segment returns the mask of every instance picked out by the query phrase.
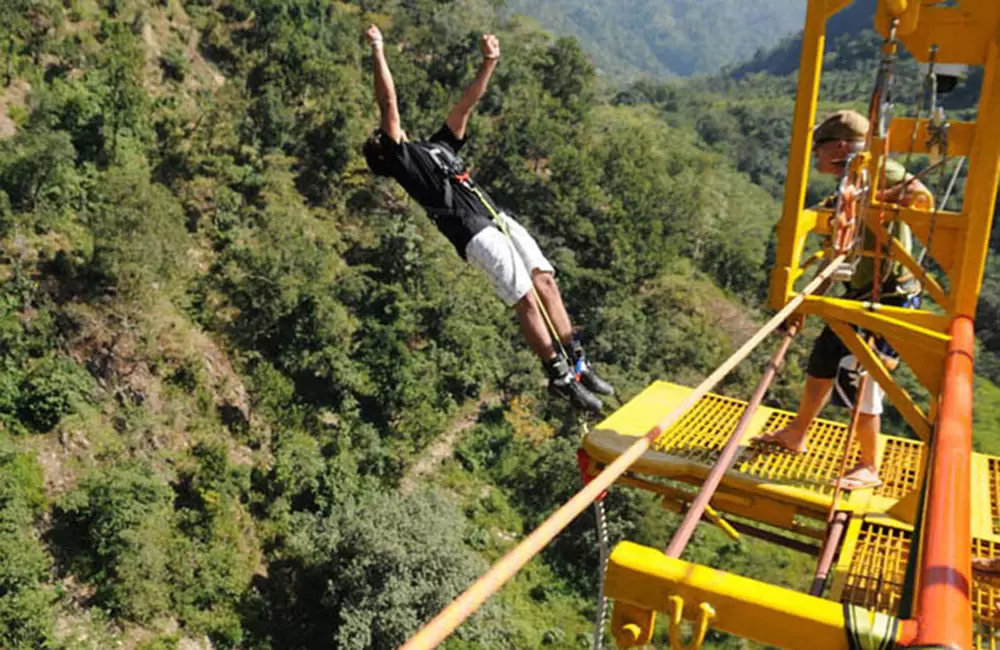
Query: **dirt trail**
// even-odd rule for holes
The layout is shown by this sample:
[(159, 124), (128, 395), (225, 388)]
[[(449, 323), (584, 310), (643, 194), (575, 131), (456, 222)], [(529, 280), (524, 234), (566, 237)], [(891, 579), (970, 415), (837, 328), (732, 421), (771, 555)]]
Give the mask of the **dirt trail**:
[(456, 419), (449, 428), (442, 433), (427, 449), (425, 453), (417, 462), (412, 465), (403, 477), (400, 484), (400, 491), (404, 494), (408, 494), (415, 489), (421, 478), (430, 474), (445, 460), (451, 457), (455, 447), (461, 434), (474, 426), (483, 407), (498, 400), (500, 395), (493, 393), (487, 393), (472, 405), (462, 409)]

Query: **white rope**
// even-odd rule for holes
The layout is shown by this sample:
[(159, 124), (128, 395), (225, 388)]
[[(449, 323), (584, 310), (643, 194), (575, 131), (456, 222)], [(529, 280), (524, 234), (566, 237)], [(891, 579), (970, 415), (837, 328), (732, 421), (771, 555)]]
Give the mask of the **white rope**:
[(595, 500), (594, 506), (600, 556), (600, 569), (598, 603), (595, 620), (594, 645), (594, 650), (602, 650), (603, 646), (604, 629), (608, 612), (608, 600), (605, 595), (605, 579), (609, 558), (609, 540), (605, 513), (602, 500)]

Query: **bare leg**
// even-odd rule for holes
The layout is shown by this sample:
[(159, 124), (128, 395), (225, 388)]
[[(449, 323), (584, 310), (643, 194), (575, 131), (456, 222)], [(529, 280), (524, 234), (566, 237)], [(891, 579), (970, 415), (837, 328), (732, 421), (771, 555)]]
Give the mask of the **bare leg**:
[(564, 344), (568, 344), (572, 338), (572, 327), (570, 319), (566, 310), (557, 284), (552, 274), (535, 269), (532, 273), (533, 283), (559, 337)]
[(857, 433), (861, 450), (861, 458), (860, 462), (862, 465), (877, 469), (877, 437), (881, 423), (881, 419), (880, 415), (876, 415), (860, 413), (857, 425)]
[(805, 438), (809, 426), (822, 409), (830, 395), (834, 379), (823, 379), (807, 376), (803, 394), (798, 412), (793, 420), (784, 429), (764, 435), (759, 438), (765, 442), (773, 442), (781, 445), (793, 451), (806, 452)]
[(878, 475), (877, 458), (877, 436), (880, 429), (881, 419), (880, 415), (859, 413), (857, 425), (857, 433), (861, 451), (861, 461), (838, 481), (844, 489), (859, 489), (865, 487), (874, 487), (881, 484), (881, 480)]
[(550, 360), (556, 356), (552, 340), (538, 305), (532, 292), (528, 292), (514, 307), (518, 315), (522, 333), (532, 350), (543, 360)]

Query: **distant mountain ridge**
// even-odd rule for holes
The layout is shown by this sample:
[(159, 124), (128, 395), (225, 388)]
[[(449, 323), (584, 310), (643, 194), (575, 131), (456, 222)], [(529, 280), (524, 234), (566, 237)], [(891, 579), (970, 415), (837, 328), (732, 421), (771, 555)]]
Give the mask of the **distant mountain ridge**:
[[(732, 69), (729, 74), (736, 78), (741, 78), (753, 73), (764, 72), (780, 76), (790, 74), (798, 70), (802, 41), (802, 31), (800, 27), (794, 34), (787, 37), (777, 45), (770, 48), (763, 48), (757, 51), (751, 59)], [(847, 35), (853, 39), (874, 34), (873, 17), (876, 6), (876, 0), (857, 0), (836, 14), (828, 21), (827, 34), (828, 49), (832, 42)]]
[(578, 38), (602, 73), (626, 78), (643, 76), (666, 77), (716, 73), (723, 66), (746, 60), (756, 51), (776, 44), (780, 38), (801, 28), (806, 5), (801, 0), (616, 0), (508, 0), (507, 11), (532, 16), (551, 32)]

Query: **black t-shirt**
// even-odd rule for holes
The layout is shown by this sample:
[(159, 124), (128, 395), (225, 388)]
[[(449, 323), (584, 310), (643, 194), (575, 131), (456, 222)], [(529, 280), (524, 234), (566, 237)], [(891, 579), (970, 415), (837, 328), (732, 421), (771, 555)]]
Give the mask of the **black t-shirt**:
[[(392, 175), (414, 199), (424, 207), (435, 224), (454, 246), (461, 257), (465, 259), (465, 249), (469, 241), (482, 230), (493, 225), (491, 214), (476, 194), (462, 184), (448, 179), (435, 160), (435, 152), (439, 160), (451, 158), (455, 160), (465, 141), (457, 138), (445, 123), (428, 141), (395, 143), (385, 132), (380, 132), (381, 144)], [(492, 203), (485, 191), (478, 189)], [(444, 155), (434, 149), (445, 149)]]

